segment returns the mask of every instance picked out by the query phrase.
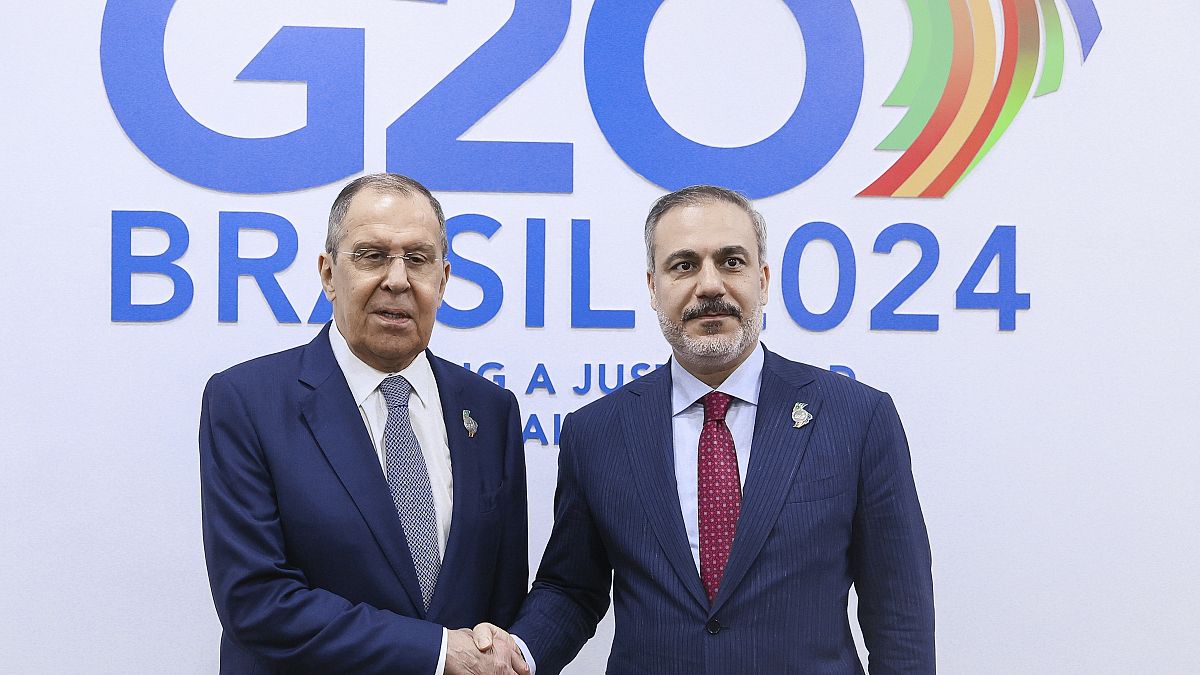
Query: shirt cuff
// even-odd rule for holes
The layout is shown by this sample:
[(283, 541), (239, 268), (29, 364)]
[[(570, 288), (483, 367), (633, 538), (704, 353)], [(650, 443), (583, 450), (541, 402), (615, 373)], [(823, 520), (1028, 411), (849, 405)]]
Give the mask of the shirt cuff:
[(536, 675), (536, 663), (532, 654), (524, 641), (519, 636), (510, 633), (510, 634), (514, 641), (520, 649), (525, 660), (530, 670), (530, 675)]
[(448, 646), (448, 629), (443, 626), (439, 658), (433, 675), (444, 675), (447, 658)]

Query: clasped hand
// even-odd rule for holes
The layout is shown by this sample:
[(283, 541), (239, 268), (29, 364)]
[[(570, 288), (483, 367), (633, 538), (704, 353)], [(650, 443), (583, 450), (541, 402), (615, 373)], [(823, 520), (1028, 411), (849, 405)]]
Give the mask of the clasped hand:
[(449, 631), (445, 674), (450, 675), (529, 675), (530, 671), (520, 650), (511, 636), (505, 631), (490, 623), (481, 623), (473, 629), (461, 629)]

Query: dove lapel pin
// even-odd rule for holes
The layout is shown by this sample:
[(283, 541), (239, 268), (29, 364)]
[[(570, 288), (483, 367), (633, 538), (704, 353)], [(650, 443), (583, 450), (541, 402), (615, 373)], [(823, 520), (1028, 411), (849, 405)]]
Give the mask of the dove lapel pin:
[(813, 419), (813, 415), (808, 411), (806, 409), (806, 403), (796, 403), (792, 411), (791, 416), (794, 424), (794, 428), (800, 428), (806, 425)]

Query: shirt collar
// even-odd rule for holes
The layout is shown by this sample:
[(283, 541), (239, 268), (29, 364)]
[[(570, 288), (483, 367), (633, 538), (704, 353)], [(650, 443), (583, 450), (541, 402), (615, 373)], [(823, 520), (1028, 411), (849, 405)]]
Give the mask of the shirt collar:
[(402, 375), (409, 381), (415, 394), (423, 403), (428, 404), (436, 386), (429, 360), (424, 350), (419, 352), (408, 367), (399, 372), (389, 373), (377, 370), (364, 362), (353, 353), (334, 322), (329, 332), (330, 344), (336, 360), (345, 377), (355, 403), (362, 408), (367, 398), (377, 390), (379, 385), (385, 378), (395, 375)]
[[(715, 389), (746, 403), (757, 405), (760, 389), (761, 373), (765, 359), (764, 349), (760, 342), (745, 361)], [(672, 387), (671, 391), (672, 415), (677, 415), (687, 409), (703, 396), (713, 390), (681, 366), (677, 359), (672, 358), (671, 365)]]

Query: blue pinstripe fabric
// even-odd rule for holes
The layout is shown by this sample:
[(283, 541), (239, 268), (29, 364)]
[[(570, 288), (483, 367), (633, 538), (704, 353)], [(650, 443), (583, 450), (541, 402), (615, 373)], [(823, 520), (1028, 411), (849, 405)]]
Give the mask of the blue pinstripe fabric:
[(412, 390), (411, 384), (402, 376), (397, 375), (385, 379), (379, 387), (389, 407), (384, 433), (387, 482), (407, 539), (425, 607), (428, 610), (441, 565), (434, 504), (429, 476), (420, 445), (411, 426), (408, 403)]
[[(511, 631), (523, 637), (537, 661), (539, 675), (555, 675), (575, 656), (607, 609), (611, 583), (616, 629), (607, 669), (608, 674), (721, 675), (796, 673), (807, 675), (863, 674), (845, 610), (851, 585), (859, 596), (858, 612), (873, 675), (932, 675), (935, 671), (933, 592), (928, 541), (912, 476), (908, 446), (890, 396), (844, 377), (767, 353), (737, 532), (718, 593), (709, 604), (688, 547), (672, 464), (669, 368), (656, 370), (570, 415), (562, 425), (554, 527), (535, 583)], [(797, 402), (805, 402), (815, 419), (796, 429), (790, 415)]]

